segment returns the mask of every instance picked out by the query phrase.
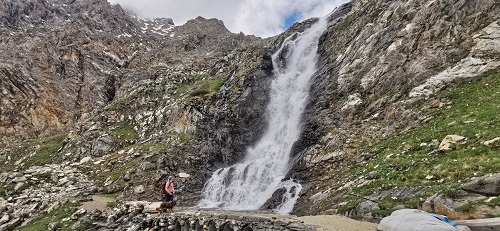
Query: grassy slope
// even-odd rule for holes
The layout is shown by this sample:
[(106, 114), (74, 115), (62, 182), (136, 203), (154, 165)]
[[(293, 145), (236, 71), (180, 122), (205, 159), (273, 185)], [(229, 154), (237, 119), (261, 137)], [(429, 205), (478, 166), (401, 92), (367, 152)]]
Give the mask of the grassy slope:
[[(408, 207), (418, 207), (429, 196), (437, 192), (443, 193), (451, 197), (455, 196), (460, 186), (472, 177), (500, 172), (500, 148), (492, 148), (485, 146), (483, 142), (500, 136), (500, 73), (495, 73), (477, 81), (465, 83), (453, 88), (442, 91), (433, 98), (446, 98), (452, 101), (451, 105), (441, 110), (426, 124), (410, 132), (381, 141), (371, 149), (376, 153), (375, 157), (362, 166), (352, 169), (351, 174), (352, 178), (366, 176), (369, 171), (378, 171), (378, 178), (367, 185), (353, 189), (354, 194), (366, 196), (378, 191), (400, 187), (426, 186), (418, 197), (403, 199), (385, 198), (380, 201), (381, 208), (390, 208), (398, 204), (404, 204)], [(435, 140), (440, 141), (447, 135), (455, 134), (466, 137), (465, 141), (459, 145), (457, 149), (443, 153), (435, 151), (437, 147), (422, 144), (428, 144)], [(349, 203), (350, 207), (360, 202), (362, 199), (354, 198)]]
[[(37, 139), (29, 140), (16, 144), (10, 146), (11, 149), (6, 156), (10, 156), (10, 159), (4, 156), (0, 157), (0, 161), (6, 163), (0, 167), (0, 172), (6, 172), (16, 170), (22, 170), (27, 169), (33, 166), (41, 166), (53, 163), (54, 158), (58, 155), (58, 151), (62, 146), (65, 135), (57, 135), (55, 136), (48, 137)], [(21, 161), (16, 166), (13, 162)]]
[(85, 221), (81, 222), (78, 222), (73, 219), (69, 219), (70, 216), (78, 210), (77, 204), (67, 203), (48, 213), (38, 217), (32, 220), (25, 225), (21, 227), (16, 228), (15, 231), (43, 231), (48, 230), (48, 225), (51, 224), (59, 228), (56, 230), (71, 230), (78, 231), (91, 230), (95, 230), (95, 225)]

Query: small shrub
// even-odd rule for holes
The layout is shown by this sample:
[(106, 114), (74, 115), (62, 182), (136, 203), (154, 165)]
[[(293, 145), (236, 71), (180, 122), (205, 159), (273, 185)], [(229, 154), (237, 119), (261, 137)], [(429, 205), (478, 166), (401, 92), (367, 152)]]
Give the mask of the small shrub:
[(135, 139), (138, 137), (138, 133), (134, 130), (133, 125), (129, 124), (126, 124), (119, 127), (110, 133), (110, 137), (114, 142), (119, 143), (124, 143)]
[(469, 213), (473, 212), (474, 211), (476, 207), (475, 203), (468, 203), (464, 204), (458, 207), (457, 210), (462, 212)]
[(115, 201), (110, 201), (112, 202), (107, 202), (106, 205), (108, 208), (113, 208), (117, 206), (117, 202)]

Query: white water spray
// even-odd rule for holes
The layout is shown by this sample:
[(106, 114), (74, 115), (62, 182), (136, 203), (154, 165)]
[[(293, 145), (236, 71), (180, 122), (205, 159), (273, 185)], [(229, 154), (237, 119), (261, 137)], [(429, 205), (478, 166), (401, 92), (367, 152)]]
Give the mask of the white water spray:
[(285, 188), (286, 192), (283, 196), (281, 204), (275, 211), (279, 213), (286, 214), (291, 212), (302, 186), (292, 180), (282, 181), (289, 170), (290, 153), (293, 144), (299, 137), (301, 130), (301, 117), (308, 99), (308, 94), (310, 86), (309, 82), (316, 69), (318, 40), (327, 27), (326, 18), (322, 18), (308, 29), (303, 32), (288, 37), (272, 58), (276, 79), (272, 82), (270, 100), (267, 110), (269, 118), (268, 130), (254, 147), (248, 149), (245, 159), (239, 164), (216, 170), (205, 186), (204, 191), (205, 198), (200, 201), (199, 206), (203, 208), (221, 208), (231, 210), (257, 210), (272, 196), (276, 189)]

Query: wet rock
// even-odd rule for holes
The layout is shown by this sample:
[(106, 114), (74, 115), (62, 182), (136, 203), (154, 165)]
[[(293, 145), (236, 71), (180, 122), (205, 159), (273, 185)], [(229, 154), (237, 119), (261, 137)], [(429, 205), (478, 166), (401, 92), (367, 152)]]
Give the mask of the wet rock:
[(263, 204), (262, 209), (270, 209), (277, 208), (281, 203), (282, 199), (287, 191), (286, 188), (279, 188), (273, 193), (272, 197), (268, 199), (264, 205)]

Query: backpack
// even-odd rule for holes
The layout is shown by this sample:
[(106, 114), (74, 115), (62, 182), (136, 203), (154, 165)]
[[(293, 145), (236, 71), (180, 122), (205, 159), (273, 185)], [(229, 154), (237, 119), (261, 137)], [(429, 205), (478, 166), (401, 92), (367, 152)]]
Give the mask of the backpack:
[(163, 194), (167, 194), (166, 187), (167, 189), (168, 185), (169, 182), (162, 181), (161, 184), (161, 191)]

